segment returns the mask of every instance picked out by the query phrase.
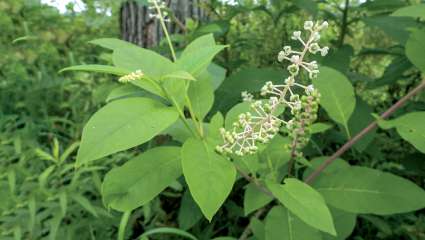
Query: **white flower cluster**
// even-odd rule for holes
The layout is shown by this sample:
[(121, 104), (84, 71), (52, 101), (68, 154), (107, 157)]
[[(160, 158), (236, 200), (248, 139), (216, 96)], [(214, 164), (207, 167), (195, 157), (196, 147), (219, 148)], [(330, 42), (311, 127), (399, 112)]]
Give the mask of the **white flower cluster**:
[[(147, 8), (153, 12), (154, 13), (149, 13), (149, 17), (152, 18), (160, 19), (161, 18), (160, 14), (161, 14), (164, 19), (165, 22), (169, 22), (170, 20), (168, 17), (167, 5), (166, 5), (165, 1), (157, 0), (148, 0), (148, 3), (152, 5)], [(160, 13), (157, 10), (158, 10), (162, 12)]]
[(320, 32), (328, 27), (328, 23), (325, 21), (321, 23), (317, 22), (313, 24), (313, 21), (306, 21), (304, 24), (304, 29), (307, 31), (308, 35), (307, 41), (303, 40), (301, 31), (295, 31), (291, 38), (300, 42), (305, 48), (301, 51), (292, 50), (291, 46), (285, 46), (282, 51), (279, 52), (278, 57), (278, 61), (281, 62), (287, 60), (292, 63), (288, 68), (290, 75), (295, 77), (299, 73), (299, 69), (302, 68), (306, 70), (309, 74), (309, 78), (316, 78), (319, 72), (317, 61), (313, 61), (309, 62), (303, 60), (307, 52), (314, 54), (319, 52), (323, 56), (327, 56), (329, 49), (328, 47), (320, 47), (318, 43), (320, 39)]
[(301, 51), (295, 51), (289, 46), (285, 46), (278, 56), (279, 61), (287, 60), (291, 62), (288, 68), (290, 75), (285, 79), (284, 84), (276, 85), (269, 81), (261, 88), (261, 96), (270, 96), (269, 101), (254, 101), (253, 95), (246, 92), (242, 92), (242, 97), (244, 101), (251, 102), (251, 112), (240, 114), (238, 121), (234, 123), (232, 131), (228, 131), (223, 128), (220, 131), (223, 138), (224, 144), (217, 146), (216, 150), (221, 153), (232, 153), (242, 156), (242, 155), (255, 153), (257, 149), (256, 142), (266, 143), (276, 135), (282, 124), (286, 127), (290, 127), (292, 120), (286, 121), (278, 118), (279, 112), (278, 110), (279, 106), (286, 109), (290, 109), (292, 115), (298, 114), (303, 105), (299, 94), (296, 94), (295, 87), (303, 89), (306, 95), (309, 96), (318, 94), (312, 85), (305, 86), (296, 82), (296, 75), (297, 77), (301, 68), (308, 72), (310, 78), (315, 78), (319, 72), (318, 65), (316, 61), (309, 62), (305, 61), (305, 56), (309, 53), (315, 54), (319, 51), (323, 57), (328, 53), (329, 47), (320, 47), (318, 43), (320, 39), (320, 31), (328, 27), (327, 21), (320, 23), (314, 23), (311, 21), (305, 21), (304, 28), (309, 34), (307, 41), (302, 40), (301, 31), (297, 31), (293, 33), (292, 39), (300, 41), (305, 48)]
[[(241, 156), (245, 154), (251, 154), (257, 152), (257, 142), (265, 143), (272, 139), (278, 131), (283, 121), (278, 118), (274, 115), (279, 105), (279, 99), (276, 97), (271, 97), (267, 102), (259, 101), (261, 100), (253, 101), (252, 95), (245, 92), (242, 94), (245, 101), (250, 102), (253, 113), (248, 112), (239, 115), (238, 121), (233, 123), (233, 132), (227, 131), (223, 128), (219, 129), (225, 143), (221, 146), (217, 146), (217, 151), (223, 153), (233, 153), (233, 149), (235, 154)], [(239, 133), (237, 129), (243, 129)]]
[(118, 81), (122, 83), (127, 83), (135, 80), (140, 79), (144, 77), (144, 73), (140, 70), (136, 70), (135, 72), (131, 72), (130, 74), (125, 75), (121, 77), (120, 77)]

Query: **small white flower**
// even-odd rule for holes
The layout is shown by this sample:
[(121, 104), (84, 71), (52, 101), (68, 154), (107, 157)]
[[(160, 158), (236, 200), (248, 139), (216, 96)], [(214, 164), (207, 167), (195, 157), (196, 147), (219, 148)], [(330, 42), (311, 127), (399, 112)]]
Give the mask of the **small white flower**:
[(319, 45), (316, 43), (314, 43), (310, 45), (308, 51), (314, 54), (315, 54), (319, 51), (321, 50)]
[(328, 26), (329, 25), (327, 21), (324, 21), (321, 25), (320, 30), (326, 29)]
[(286, 56), (287, 56), (291, 54), (292, 52), (292, 48), (289, 46), (284, 46), (283, 51), (284, 49), (285, 55)]
[(317, 78), (319, 71), (317, 70), (313, 70), (309, 72), (309, 78), (312, 79), (313, 79)]
[(251, 102), (253, 99), (253, 95), (247, 92), (248, 91), (243, 91), (241, 94), (242, 98), (244, 102)]
[(304, 24), (304, 29), (307, 30), (312, 30), (312, 29), (314, 25), (313, 21), (306, 21)]
[(327, 55), (329, 51), (329, 47), (324, 47), (319, 51), (321, 52), (321, 56), (326, 56)]
[(280, 51), (278, 55), (278, 61), (281, 62), (285, 59), (286, 55), (285, 51)]
[(293, 33), (292, 39), (294, 40), (297, 40), (301, 38), (301, 31), (296, 31), (294, 32)]
[(307, 86), (305, 90), (305, 91), (307, 94), (308, 95), (309, 95), (315, 90), (313, 85), (311, 84)]
[(300, 56), (298, 55), (292, 55), (291, 58), (291, 62), (295, 64), (299, 64), (300, 58)]
[(295, 82), (294, 78), (293, 77), (289, 77), (285, 79), (285, 83), (289, 86), (293, 86)]

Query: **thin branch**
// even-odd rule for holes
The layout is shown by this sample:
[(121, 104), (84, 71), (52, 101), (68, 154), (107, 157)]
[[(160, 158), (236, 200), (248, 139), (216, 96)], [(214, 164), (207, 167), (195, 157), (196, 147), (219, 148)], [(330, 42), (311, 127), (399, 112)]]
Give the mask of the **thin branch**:
[(345, 0), (345, 5), (343, 11), (343, 13), (341, 25), (341, 31), (338, 43), (339, 48), (340, 47), (344, 44), (344, 40), (347, 33), (348, 27), (348, 18), (349, 6), (350, 2), (349, 0)]
[(275, 198), (271, 191), (270, 191), (262, 184), (255, 178), (250, 176), (250, 175), (246, 173), (238, 167), (236, 165), (236, 169), (240, 175), (244, 178), (249, 182), (254, 184), (258, 189), (259, 190), (264, 193), (274, 198)]
[[(314, 171), (306, 178), (305, 182), (309, 184), (313, 182), (324, 170), (326, 168), (331, 164), (339, 157), (349, 149), (356, 143), (372, 130), (378, 126), (378, 120), (375, 120), (346, 143), (330, 157), (324, 162)], [(415, 88), (393, 105), (379, 117), (382, 119), (386, 119), (387, 118), (406, 103), (407, 101), (420, 92), (425, 88), (425, 79), (423, 79), (421, 83)]]
[[(239, 239), (240, 240), (247, 240), (252, 231), (251, 226), (250, 228), (250, 223), (249, 223), (244, 230), (241, 235)], [(266, 211), (266, 207), (264, 207), (256, 211), (252, 218), (260, 218), (261, 215)]]

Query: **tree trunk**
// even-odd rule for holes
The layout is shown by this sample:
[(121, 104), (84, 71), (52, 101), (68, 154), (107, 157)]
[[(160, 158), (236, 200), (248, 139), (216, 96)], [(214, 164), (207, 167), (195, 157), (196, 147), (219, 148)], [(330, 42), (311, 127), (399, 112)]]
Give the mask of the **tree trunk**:
[[(156, 18), (149, 16), (156, 13), (154, 10), (140, 4), (132, 0), (122, 4), (121, 8), (120, 19), (121, 37), (122, 39), (133, 43), (145, 48), (148, 48), (156, 45), (160, 42), (164, 35), (159, 22)], [(184, 25), (187, 18), (191, 18), (200, 20), (205, 18), (205, 12), (200, 7), (200, 3), (205, 0), (166, 0), (166, 4), (172, 11), (180, 23)], [(171, 34), (176, 33), (182, 33), (184, 30), (172, 21), (167, 23), (168, 30)]]

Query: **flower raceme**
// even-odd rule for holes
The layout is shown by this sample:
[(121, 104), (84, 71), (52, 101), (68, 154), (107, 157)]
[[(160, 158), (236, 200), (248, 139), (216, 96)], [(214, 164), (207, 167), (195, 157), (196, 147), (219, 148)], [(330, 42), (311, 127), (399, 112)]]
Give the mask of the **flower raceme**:
[[(238, 120), (233, 125), (233, 129), (229, 131), (223, 128), (220, 131), (224, 143), (215, 148), (220, 153), (235, 154), (241, 156), (254, 153), (258, 150), (257, 143), (265, 143), (272, 139), (279, 131), (282, 126), (285, 127), (291, 138), (295, 137), (299, 143), (297, 148), (304, 145), (305, 137), (300, 138), (300, 133), (303, 137), (307, 125), (312, 124), (316, 117), (318, 102), (320, 95), (313, 85), (303, 85), (296, 81), (301, 69), (306, 71), (310, 79), (316, 78), (319, 74), (318, 65), (316, 61), (307, 62), (306, 57), (308, 53), (313, 54), (319, 53), (325, 57), (330, 49), (327, 47), (321, 47), (318, 43), (320, 39), (320, 32), (328, 27), (327, 21), (321, 22), (306, 21), (303, 26), (307, 36), (304, 40), (301, 31), (294, 31), (291, 39), (298, 41), (302, 44), (303, 49), (299, 51), (295, 50), (290, 46), (284, 46), (282, 51), (278, 52), (278, 62), (288, 61), (290, 64), (287, 68), (290, 76), (285, 79), (284, 84), (276, 85), (269, 81), (261, 89), (261, 96), (269, 96), (269, 100), (255, 100), (253, 95), (246, 92), (242, 92), (242, 97), (244, 101), (250, 103), (251, 111), (249, 112), (240, 114)], [(290, 109), (291, 119), (287, 121), (278, 117), (281, 113), (279, 109)], [(300, 89), (306, 94), (301, 97), (298, 93)]]
[(123, 76), (118, 79), (118, 81), (122, 83), (126, 83), (143, 78), (144, 77), (144, 73), (140, 70), (135, 70), (137, 71), (132, 72), (129, 74)]

